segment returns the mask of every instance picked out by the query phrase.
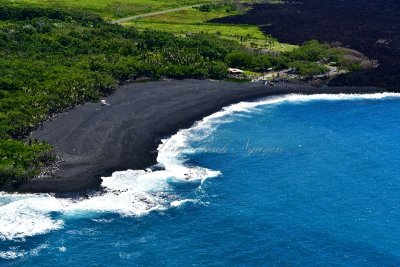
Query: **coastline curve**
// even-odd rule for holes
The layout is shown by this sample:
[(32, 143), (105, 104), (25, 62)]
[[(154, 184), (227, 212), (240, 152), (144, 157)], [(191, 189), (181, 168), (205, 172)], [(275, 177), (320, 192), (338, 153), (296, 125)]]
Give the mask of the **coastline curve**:
[(371, 87), (338, 87), (318, 88), (294, 84), (280, 84), (274, 87), (252, 83), (235, 83), (216, 81), (185, 80), (181, 81), (164, 81), (141, 83), (132, 83), (124, 85), (106, 99), (110, 106), (103, 106), (98, 103), (89, 103), (79, 106), (68, 112), (60, 114), (50, 121), (43, 124), (43, 128), (31, 134), (31, 138), (48, 142), (54, 147), (57, 157), (61, 159), (58, 168), (48, 175), (34, 180), (18, 184), (5, 185), (0, 187), (0, 191), (28, 193), (54, 193), (70, 195), (72, 193), (84, 194), (101, 189), (102, 177), (111, 176), (114, 172), (130, 169), (145, 169), (157, 163), (157, 148), (163, 139), (176, 133), (180, 130), (189, 128), (196, 122), (232, 104), (244, 101), (253, 101), (261, 98), (294, 94), (310, 95), (315, 94), (366, 94), (387, 92), (387, 89)]

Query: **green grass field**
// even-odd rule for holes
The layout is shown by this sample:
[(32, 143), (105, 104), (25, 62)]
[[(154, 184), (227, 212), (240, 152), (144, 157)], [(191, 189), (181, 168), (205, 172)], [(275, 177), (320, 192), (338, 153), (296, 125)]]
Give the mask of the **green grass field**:
[[(214, 3), (218, 1), (214, 0), (0, 0), (0, 2), (10, 3), (11, 2), (18, 5), (26, 5), (26, 4), (44, 7), (55, 7), (73, 9), (77, 9), (94, 12), (100, 14), (105, 18), (109, 20), (135, 15), (142, 14), (187, 6), (206, 3)], [(249, 3), (266, 2), (274, 4), (281, 3), (281, 0), (241, 0), (242, 3)]]
[(237, 12), (228, 12), (224, 9), (213, 10), (209, 12), (202, 12), (192, 7), (191, 9), (168, 13), (125, 22), (124, 25), (129, 26), (133, 26), (139, 29), (149, 29), (167, 31), (176, 34), (183, 34), (198, 33), (218, 35), (223, 38), (239, 41), (244, 45), (249, 47), (266, 48), (276, 51), (289, 51), (297, 46), (277, 42), (269, 43), (266, 37), (257, 26), (247, 25), (210, 23), (209, 20), (213, 19), (237, 14)]
[[(25, 4), (35, 5), (43, 7), (56, 7), (82, 10), (95, 12), (102, 15), (105, 18), (109, 20), (134, 15), (141, 14), (168, 9), (204, 3), (213, 2), (210, 0), (16, 0), (12, 2), (18, 5), (27, 5)], [(10, 2), (9, 0), (4, 2)]]
[[(287, 51), (292, 50), (296, 46), (274, 42), (268, 42), (265, 36), (257, 26), (245, 25), (234, 25), (211, 23), (208, 22), (209, 20), (226, 16), (238, 14), (238, 11), (228, 12), (223, 8), (206, 12), (202, 12), (194, 8), (190, 9), (153, 16), (127, 22), (123, 24), (127, 26), (133, 26), (141, 30), (148, 29), (166, 31), (176, 34), (182, 34), (199, 33), (217, 35), (223, 38), (238, 41), (247, 47), (262, 48), (266, 48), (276, 51)], [(30, 5), (44, 7), (53, 7), (84, 10), (94, 12), (100, 15), (109, 21), (120, 18), (181, 7), (205, 3), (214, 3), (217, 1), (207, 0), (13, 0), (14, 5)], [(279, 0), (257, 0), (265, 2), (279, 3)], [(241, 3), (247, 3), (251, 0), (242, 0)], [(7, 2), (7, 0), (0, 0), (0, 2)]]

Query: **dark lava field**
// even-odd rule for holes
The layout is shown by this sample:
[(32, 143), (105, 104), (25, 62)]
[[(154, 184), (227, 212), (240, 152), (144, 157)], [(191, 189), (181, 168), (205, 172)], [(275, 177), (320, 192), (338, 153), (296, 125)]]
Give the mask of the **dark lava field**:
[(268, 4), (258, 4), (246, 14), (214, 20), (214, 22), (233, 23), (242, 23), (259, 25), (265, 33), (271, 34), (283, 42), (299, 44), (312, 39), (330, 43), (339, 42), (344, 46), (360, 51), (371, 58), (379, 61), (379, 67), (372, 70), (343, 75), (331, 81), (330, 85), (373, 86), (382, 87), (393, 90), (400, 91), (400, 0), (302, 0), (298, 1), (294, 0), (281, 4), (272, 5)]

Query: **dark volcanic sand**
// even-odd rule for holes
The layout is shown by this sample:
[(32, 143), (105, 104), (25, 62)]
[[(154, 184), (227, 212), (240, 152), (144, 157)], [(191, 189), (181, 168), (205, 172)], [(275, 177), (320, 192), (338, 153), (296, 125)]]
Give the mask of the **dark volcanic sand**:
[(4, 186), (0, 190), (7, 191), (29, 192), (82, 193), (100, 188), (101, 176), (109, 176), (115, 171), (121, 170), (146, 168), (156, 163), (157, 153), (153, 153), (157, 148), (161, 138), (172, 135), (180, 129), (189, 127), (196, 121), (219, 110), (224, 106), (246, 100), (250, 100), (268, 96), (295, 93), (311, 94), (316, 93), (360, 93), (383, 92), (385, 89), (359, 87), (355, 88), (314, 88), (288, 84), (274, 87), (258, 84), (245, 83), (241, 84), (211, 81), (185, 80), (187, 81), (167, 81), (126, 84), (106, 99), (110, 106), (102, 106), (98, 103), (90, 103), (79, 106), (68, 112), (59, 115), (51, 121), (44, 124), (43, 129), (34, 132), (32, 137), (52, 144), (60, 158), (64, 159), (54, 177), (47, 177), (34, 180), (23, 184)]
[(256, 5), (248, 14), (213, 20), (217, 22), (230, 23), (242, 23), (260, 25), (263, 31), (276, 37), (281, 41), (289, 43), (300, 44), (308, 40), (315, 39), (327, 42), (339, 42), (346, 46), (362, 52), (371, 58), (379, 61), (380, 67), (370, 71), (350, 74), (339, 77), (332, 81), (330, 85), (371, 86), (377, 86), (397, 90), (400, 84), (400, 0), (292, 0), (283, 5), (272, 5), (264, 4)]

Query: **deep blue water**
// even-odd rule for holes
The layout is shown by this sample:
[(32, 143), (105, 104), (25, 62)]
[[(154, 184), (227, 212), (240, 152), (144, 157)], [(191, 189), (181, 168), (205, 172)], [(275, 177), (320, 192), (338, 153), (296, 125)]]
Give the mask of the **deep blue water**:
[[(317, 100), (302, 102), (286, 102), (261, 106), (250, 112), (239, 112), (223, 117), (227, 122), (219, 124), (204, 140), (190, 140), (190, 147), (196, 151), (186, 155), (189, 160), (186, 164), (222, 171), (221, 175), (204, 181), (182, 182), (170, 177), (162, 192), (174, 200), (191, 199), (180, 205), (166, 204), (166, 208), (140, 216), (126, 216), (111, 212), (51, 212), (48, 218), (63, 220), (60, 229), (20, 239), (0, 241), (0, 265), (41, 266), (268, 266), (400, 266), (400, 98), (381, 99), (361, 99), (341, 101)], [(8, 196), (3, 198), (2, 208), (14, 201)]]

